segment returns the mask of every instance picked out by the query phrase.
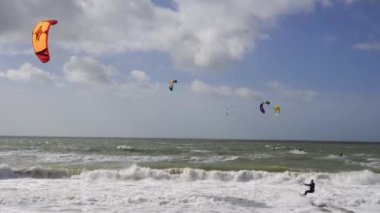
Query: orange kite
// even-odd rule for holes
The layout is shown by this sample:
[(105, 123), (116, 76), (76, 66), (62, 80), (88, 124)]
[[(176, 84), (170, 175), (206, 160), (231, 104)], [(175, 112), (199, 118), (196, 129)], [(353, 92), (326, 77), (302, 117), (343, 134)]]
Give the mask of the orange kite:
[(59, 21), (55, 20), (45, 20), (37, 23), (33, 30), (32, 37), (32, 42), (35, 53), (42, 63), (45, 63), (49, 61), (50, 57), (48, 47), (48, 36), (49, 30), (51, 25), (55, 25)]

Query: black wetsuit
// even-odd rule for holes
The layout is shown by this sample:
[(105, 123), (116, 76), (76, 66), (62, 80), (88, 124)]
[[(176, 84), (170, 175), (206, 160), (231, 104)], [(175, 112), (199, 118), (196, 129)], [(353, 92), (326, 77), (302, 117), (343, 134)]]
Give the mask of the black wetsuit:
[(314, 182), (309, 183), (311, 184), (305, 184), (306, 186), (310, 186), (310, 189), (306, 191), (305, 191), (304, 195), (307, 195), (307, 193), (313, 193), (315, 188), (315, 186)]

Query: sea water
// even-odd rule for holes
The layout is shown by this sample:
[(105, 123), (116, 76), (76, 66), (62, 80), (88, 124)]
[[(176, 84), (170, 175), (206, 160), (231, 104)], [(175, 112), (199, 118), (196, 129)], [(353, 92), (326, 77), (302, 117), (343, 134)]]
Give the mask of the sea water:
[[(265, 141), (180, 139), (87, 138), (12, 137), (0, 137), (0, 212), (380, 212), (380, 144), (359, 142)], [(313, 179), (316, 184), (316, 191), (306, 196), (301, 195), (307, 188), (303, 183), (309, 183)]]

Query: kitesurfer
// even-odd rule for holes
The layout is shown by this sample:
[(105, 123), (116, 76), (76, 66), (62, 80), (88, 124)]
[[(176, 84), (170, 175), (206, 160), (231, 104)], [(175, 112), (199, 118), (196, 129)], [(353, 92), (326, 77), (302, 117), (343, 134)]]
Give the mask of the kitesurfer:
[(315, 185), (313, 180), (312, 179), (310, 184), (304, 184), (305, 186), (309, 186), (310, 188), (310, 189), (305, 191), (304, 194), (305, 195), (307, 195), (307, 193), (314, 193), (315, 189)]
[(169, 80), (169, 87), (170, 91), (173, 91), (174, 83), (177, 83), (177, 80), (173, 79), (175, 80)]

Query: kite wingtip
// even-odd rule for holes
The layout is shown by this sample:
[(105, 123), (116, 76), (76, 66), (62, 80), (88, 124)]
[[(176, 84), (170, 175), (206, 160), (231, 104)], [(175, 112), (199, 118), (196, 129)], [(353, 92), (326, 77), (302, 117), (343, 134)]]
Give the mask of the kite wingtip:
[(53, 25), (57, 24), (59, 22), (56, 20), (48, 20), (46, 21)]

